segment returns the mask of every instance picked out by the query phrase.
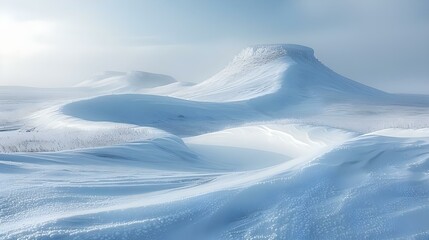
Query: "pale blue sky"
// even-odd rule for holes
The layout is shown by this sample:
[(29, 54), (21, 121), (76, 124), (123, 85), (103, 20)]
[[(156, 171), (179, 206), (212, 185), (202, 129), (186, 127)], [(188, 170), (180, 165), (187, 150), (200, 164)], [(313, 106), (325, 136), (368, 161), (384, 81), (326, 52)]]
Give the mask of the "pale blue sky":
[(268, 43), (296, 43), (314, 48), (319, 59), (334, 70), (357, 81), (389, 91), (429, 93), (429, 0), (363, 0), (359, 1), (337, 0), (240, 0), (154, 0), (150, 1), (112, 0), (26, 0), (0, 0), (0, 85), (61, 86), (71, 85), (88, 78), (100, 71), (109, 70), (123, 71), (138, 70), (169, 74), (183, 81), (201, 81), (209, 77), (225, 66), (239, 50), (249, 45)]

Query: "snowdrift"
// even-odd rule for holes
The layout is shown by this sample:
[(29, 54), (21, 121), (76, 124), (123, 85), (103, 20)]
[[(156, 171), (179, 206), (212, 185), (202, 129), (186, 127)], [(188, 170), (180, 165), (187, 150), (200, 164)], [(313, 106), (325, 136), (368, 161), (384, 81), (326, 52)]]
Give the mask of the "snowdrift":
[(334, 72), (322, 64), (315, 58), (313, 49), (298, 45), (282, 44), (274, 45), (260, 45), (247, 48), (237, 55), (227, 67), (217, 74), (206, 81), (174, 94), (175, 96), (204, 101), (219, 101), (224, 102), (248, 100), (270, 95), (270, 100), (275, 104), (295, 103), (300, 100), (312, 99), (316, 97), (320, 100), (366, 100), (387, 97), (386, 93), (348, 79)]
[(173, 77), (165, 75), (139, 71), (133, 71), (125, 73), (121, 72), (105, 72), (96, 76), (92, 79), (88, 80), (76, 85), (76, 87), (89, 88), (95, 90), (102, 91), (108, 93), (122, 93), (137, 92), (141, 91), (145, 89), (158, 87), (178, 82)]
[(75, 102), (66, 105), (59, 109), (60, 113), (68, 116), (91, 121), (98, 121), (122, 123), (132, 124), (142, 126), (149, 126), (159, 128), (174, 134), (181, 136), (187, 136), (194, 135), (205, 132), (214, 131), (229, 125), (241, 123), (250, 119), (259, 119), (258, 115), (244, 103), (220, 103), (198, 102), (162, 96), (136, 94), (122, 94), (118, 95), (108, 95)]

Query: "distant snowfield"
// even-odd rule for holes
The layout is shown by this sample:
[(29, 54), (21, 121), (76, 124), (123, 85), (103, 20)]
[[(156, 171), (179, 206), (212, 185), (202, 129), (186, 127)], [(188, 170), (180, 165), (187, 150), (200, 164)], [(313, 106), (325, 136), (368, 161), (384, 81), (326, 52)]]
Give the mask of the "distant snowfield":
[(73, 88), (63, 89), (37, 89), (17, 87), (0, 87), (0, 239), (364, 239), (429, 239), (429, 96), (393, 95), (358, 83), (337, 74), (319, 62), (310, 48), (296, 45), (262, 45), (245, 49), (224, 70), (200, 84), (181, 83), (166, 75), (141, 72), (122, 73), (106, 72)]

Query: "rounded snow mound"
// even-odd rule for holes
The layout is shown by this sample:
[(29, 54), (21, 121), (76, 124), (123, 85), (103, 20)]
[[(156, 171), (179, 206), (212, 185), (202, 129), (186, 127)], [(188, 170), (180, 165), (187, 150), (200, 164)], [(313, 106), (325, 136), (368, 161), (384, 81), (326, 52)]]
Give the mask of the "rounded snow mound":
[(96, 76), (92, 79), (83, 82), (77, 85), (77, 87), (83, 87), (95, 89), (112, 92), (137, 92), (141, 90), (163, 86), (173, 83), (178, 82), (172, 77), (167, 75), (138, 71), (132, 71), (127, 73), (119, 72), (105, 72)]
[(255, 103), (264, 108), (268, 105), (280, 105), (280, 109), (285, 104), (295, 104), (304, 100), (308, 100), (320, 102), (325, 100), (329, 102), (344, 99), (360, 100), (377, 99), (385, 97), (385, 93), (346, 78), (336, 73), (321, 63), (314, 55), (314, 50), (308, 47), (292, 44), (274, 44), (270, 45), (258, 45), (246, 48), (239, 53), (228, 66), (212, 77), (201, 83), (177, 92), (174, 97), (203, 101), (224, 102), (251, 100), (263, 100)]

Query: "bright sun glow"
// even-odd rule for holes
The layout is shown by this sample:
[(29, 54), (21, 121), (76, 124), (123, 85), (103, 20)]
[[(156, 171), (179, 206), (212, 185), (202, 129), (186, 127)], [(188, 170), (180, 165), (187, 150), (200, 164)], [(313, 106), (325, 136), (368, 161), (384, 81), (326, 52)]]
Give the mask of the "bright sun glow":
[(16, 57), (23, 57), (32, 55), (41, 51), (47, 48), (47, 45), (42, 43), (42, 38), (46, 37), (50, 33), (51, 29), (51, 25), (49, 23), (42, 21), (18, 21), (12, 18), (0, 16), (0, 56), (5, 57), (11, 58)]

